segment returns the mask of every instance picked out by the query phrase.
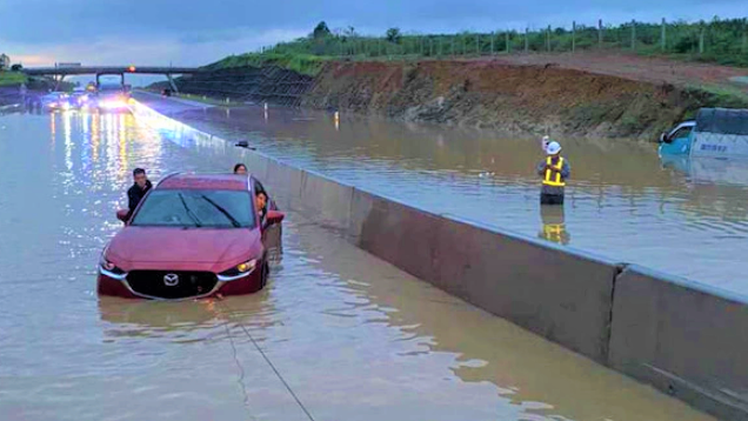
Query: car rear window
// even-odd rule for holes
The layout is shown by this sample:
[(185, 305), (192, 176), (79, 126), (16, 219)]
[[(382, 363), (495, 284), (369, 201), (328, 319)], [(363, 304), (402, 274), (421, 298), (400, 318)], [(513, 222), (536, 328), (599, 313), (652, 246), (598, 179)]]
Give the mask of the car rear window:
[(256, 224), (254, 208), (249, 191), (215, 190), (166, 189), (152, 191), (146, 198), (133, 218), (131, 225), (136, 226), (165, 226), (191, 228), (254, 228)]

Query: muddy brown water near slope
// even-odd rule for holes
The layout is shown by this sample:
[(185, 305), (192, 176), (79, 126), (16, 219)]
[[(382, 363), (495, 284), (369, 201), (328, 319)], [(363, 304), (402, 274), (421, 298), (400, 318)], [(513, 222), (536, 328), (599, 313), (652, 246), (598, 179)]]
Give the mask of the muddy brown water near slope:
[(315, 420), (624, 420), (712, 420), (677, 401), (545, 341), (423, 283), (357, 249), (290, 210), (284, 225), (284, 252), (274, 264), (268, 289), (258, 294), (219, 301), (164, 303), (97, 297), (95, 293), (95, 266), (104, 243), (121, 227), (113, 213), (123, 202), (133, 166), (147, 167), (154, 181), (175, 170), (223, 171), (242, 159), (242, 152), (224, 143), (189, 144), (174, 133), (162, 135), (128, 115), (65, 114), (0, 116), (0, 176), (4, 193), (0, 200), (0, 390), (0, 420), (141, 420), (145, 419), (222, 420), (304, 420), (306, 416), (251, 342), (256, 341)]

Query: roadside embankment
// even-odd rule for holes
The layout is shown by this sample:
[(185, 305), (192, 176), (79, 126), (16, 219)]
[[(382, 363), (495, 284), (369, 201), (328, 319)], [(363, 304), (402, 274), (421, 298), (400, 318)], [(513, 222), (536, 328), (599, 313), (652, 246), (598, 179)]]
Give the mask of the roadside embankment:
[(703, 106), (715, 105), (722, 99), (707, 92), (688, 90), (665, 84), (657, 84), (548, 65), (516, 65), (490, 61), (426, 61), (417, 63), (363, 62), (331, 62), (320, 72), (313, 88), (305, 96), (301, 106), (320, 108), (331, 107), (363, 113), (374, 113), (409, 121), (425, 121), (532, 134), (549, 133), (559, 136), (655, 139), (659, 132)]
[(748, 96), (718, 89), (698, 88), (681, 83), (671, 84), (665, 78), (662, 82), (571, 67), (565, 64), (516, 63), (497, 59), (493, 60), (437, 60), (415, 62), (353, 61), (328, 61), (314, 77), (276, 66), (223, 68), (177, 79), (180, 92), (225, 99), (324, 109), (336, 109), (346, 112), (377, 115), (405, 121), (438, 123), (534, 135), (548, 133), (557, 136), (578, 137), (656, 139), (659, 133), (682, 119), (690, 117), (701, 107), (748, 107)]

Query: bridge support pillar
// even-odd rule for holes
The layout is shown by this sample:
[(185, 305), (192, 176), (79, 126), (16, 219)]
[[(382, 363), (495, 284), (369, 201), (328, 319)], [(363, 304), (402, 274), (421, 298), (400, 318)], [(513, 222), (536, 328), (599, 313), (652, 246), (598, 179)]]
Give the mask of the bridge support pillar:
[(59, 91), (59, 88), (62, 81), (63, 81), (65, 77), (64, 73), (63, 75), (59, 75), (58, 79), (57, 77), (56, 80), (55, 91)]
[(100, 86), (100, 76), (101, 76), (98, 72), (95, 77), (96, 83), (96, 87), (97, 91), (99, 90)]
[(121, 78), (121, 84), (123, 88), (125, 85), (125, 74), (123, 73), (120, 74)]
[(176, 84), (173, 79), (171, 74), (166, 74), (168, 80), (172, 89), (175, 93), (178, 93), (178, 89)]

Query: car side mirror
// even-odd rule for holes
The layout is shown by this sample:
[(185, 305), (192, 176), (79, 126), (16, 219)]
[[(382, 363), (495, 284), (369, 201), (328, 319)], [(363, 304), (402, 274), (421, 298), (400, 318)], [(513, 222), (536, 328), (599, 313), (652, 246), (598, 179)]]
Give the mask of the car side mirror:
[(126, 224), (128, 222), (129, 210), (123, 209), (116, 211), (116, 218)]
[(283, 220), (285, 216), (282, 212), (275, 210), (269, 210), (267, 211), (266, 220), (268, 225), (277, 224), (281, 223)]

